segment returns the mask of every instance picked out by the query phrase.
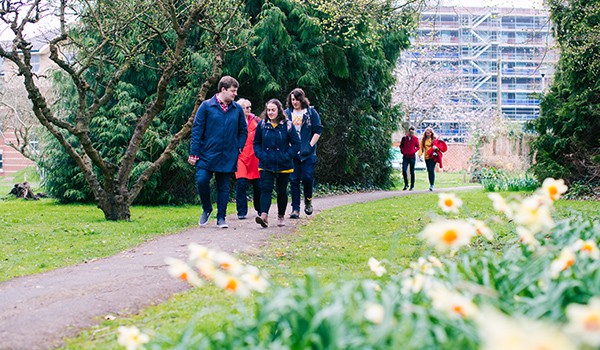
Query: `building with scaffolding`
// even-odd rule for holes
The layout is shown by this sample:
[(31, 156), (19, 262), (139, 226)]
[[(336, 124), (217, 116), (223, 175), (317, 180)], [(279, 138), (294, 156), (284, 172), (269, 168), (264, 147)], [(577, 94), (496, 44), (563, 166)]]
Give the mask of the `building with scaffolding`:
[(557, 60), (548, 12), (536, 9), (449, 7), (442, 7), (423, 12), (413, 43), (413, 49), (404, 53), (402, 59), (420, 64), (424, 63), (438, 65), (447, 76), (452, 76), (456, 83), (448, 91), (448, 96), (443, 103), (453, 106), (445, 110), (462, 116), (432, 114), (434, 118), (425, 118), (417, 128), (421, 130), (432, 125), (440, 136), (454, 142), (465, 142), (470, 132), (464, 117), (469, 113), (482, 115), (499, 116), (509, 121), (523, 122), (537, 118), (540, 113), (539, 96), (552, 79), (553, 67)]

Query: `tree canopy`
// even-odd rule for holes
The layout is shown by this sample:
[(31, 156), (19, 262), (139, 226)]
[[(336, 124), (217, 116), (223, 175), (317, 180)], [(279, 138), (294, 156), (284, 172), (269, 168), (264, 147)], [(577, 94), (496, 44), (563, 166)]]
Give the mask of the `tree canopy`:
[(532, 144), (536, 162), (532, 167), (535, 174), (540, 180), (547, 177), (563, 178), (570, 183), (578, 181), (595, 185), (600, 184), (600, 0), (577, 0), (573, 1), (549, 0), (552, 21), (554, 25), (554, 35), (561, 52), (552, 86), (541, 102), (541, 116), (530, 125), (538, 134)]

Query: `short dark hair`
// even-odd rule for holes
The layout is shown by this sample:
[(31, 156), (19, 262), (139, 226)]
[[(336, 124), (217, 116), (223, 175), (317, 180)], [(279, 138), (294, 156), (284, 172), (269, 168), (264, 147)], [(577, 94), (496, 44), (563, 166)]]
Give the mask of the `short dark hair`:
[(408, 129), (409, 130), (415, 130), (415, 127), (411, 125)]
[(295, 99), (301, 102), (302, 108), (307, 108), (310, 106), (310, 102), (306, 97), (305, 92), (300, 88), (294, 88), (289, 94), (286, 100), (286, 107), (290, 108), (293, 107), (291, 101), (291, 96), (293, 95)]
[(221, 92), (222, 88), (228, 89), (233, 86), (234, 87), (238, 89), (239, 85), (238, 81), (234, 78), (230, 76), (223, 76), (220, 80), (218, 84), (218, 92)]

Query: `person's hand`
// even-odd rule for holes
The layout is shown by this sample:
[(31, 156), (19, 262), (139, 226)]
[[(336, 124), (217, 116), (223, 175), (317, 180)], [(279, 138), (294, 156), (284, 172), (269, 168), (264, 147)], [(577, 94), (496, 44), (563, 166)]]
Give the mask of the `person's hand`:
[(188, 159), (188, 163), (193, 166), (195, 166), (198, 159), (197, 157), (189, 156)]
[(434, 151), (435, 150), (436, 150), (440, 149), (436, 146), (433, 146)]

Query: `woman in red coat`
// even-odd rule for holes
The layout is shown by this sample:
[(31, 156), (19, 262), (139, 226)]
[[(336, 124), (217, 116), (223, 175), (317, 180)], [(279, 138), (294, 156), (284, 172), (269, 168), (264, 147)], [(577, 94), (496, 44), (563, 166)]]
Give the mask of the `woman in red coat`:
[(251, 102), (246, 99), (240, 99), (238, 102), (243, 108), (247, 123), (248, 136), (242, 152), (238, 158), (236, 175), (236, 204), (238, 219), (246, 219), (248, 212), (248, 207), (247, 188), (250, 183), (253, 188), (253, 205), (258, 215), (260, 212), (260, 174), (258, 168), (258, 160), (254, 153), (253, 144), (256, 128), (260, 119), (251, 113)]
[(433, 191), (435, 179), (435, 167), (436, 163), (440, 163), (440, 168), (442, 168), (442, 152), (447, 151), (447, 146), (445, 142), (437, 138), (432, 128), (429, 127), (425, 129), (421, 142), (421, 148), (419, 151), (419, 156), (424, 156), (428, 174), (429, 183), (430, 185), (429, 190)]

